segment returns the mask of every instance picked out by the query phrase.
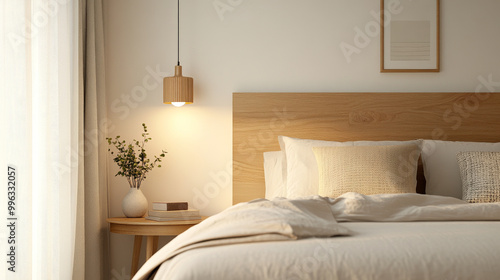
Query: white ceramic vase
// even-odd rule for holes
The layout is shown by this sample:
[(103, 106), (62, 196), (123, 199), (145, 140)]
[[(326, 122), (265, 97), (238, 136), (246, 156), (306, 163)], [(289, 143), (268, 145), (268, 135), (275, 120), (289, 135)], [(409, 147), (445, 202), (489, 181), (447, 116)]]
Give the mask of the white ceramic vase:
[(130, 188), (129, 191), (122, 201), (122, 210), (126, 217), (133, 218), (143, 217), (146, 213), (148, 208), (148, 203), (146, 198), (140, 189)]

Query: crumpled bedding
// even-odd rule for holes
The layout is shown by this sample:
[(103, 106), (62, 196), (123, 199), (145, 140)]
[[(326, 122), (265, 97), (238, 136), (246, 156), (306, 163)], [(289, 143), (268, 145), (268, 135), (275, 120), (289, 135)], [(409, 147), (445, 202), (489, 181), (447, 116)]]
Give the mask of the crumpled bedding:
[(312, 240), (341, 235), (355, 238), (357, 233), (349, 229), (349, 223), (342, 222), (372, 222), (387, 223), (417, 221), (495, 221), (500, 220), (500, 203), (480, 204), (470, 204), (454, 198), (414, 194), (388, 194), (367, 196), (355, 193), (347, 193), (335, 199), (316, 196), (297, 200), (277, 199), (272, 201), (261, 199), (235, 205), (191, 228), (173, 240), (153, 255), (132, 279), (147, 279), (148, 275), (163, 263), (182, 253), (202, 252), (198, 249), (213, 247), (223, 250), (224, 245), (244, 246), (247, 244), (269, 242), (269, 246), (288, 243), (294, 240)]
[(331, 206), (332, 212), (337, 222), (369, 221), (384, 222), (432, 221), (491, 221), (500, 220), (500, 203), (468, 203), (462, 200), (451, 197), (429, 195), (415, 194), (394, 194), (364, 195), (357, 193), (351, 192), (343, 195), (335, 199), (328, 199)]

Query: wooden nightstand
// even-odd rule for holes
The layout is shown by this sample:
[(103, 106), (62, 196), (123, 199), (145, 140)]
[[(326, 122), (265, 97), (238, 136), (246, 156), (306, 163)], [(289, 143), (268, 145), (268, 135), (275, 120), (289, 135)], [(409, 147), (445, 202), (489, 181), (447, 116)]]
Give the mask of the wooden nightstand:
[(135, 235), (131, 271), (131, 277), (133, 277), (137, 271), (143, 235), (147, 237), (146, 252), (146, 260), (150, 258), (157, 250), (159, 236), (175, 236), (180, 234), (192, 226), (201, 222), (205, 217), (200, 220), (178, 221), (171, 221), (161, 222), (149, 220), (142, 218), (128, 218), (121, 217), (117, 218), (108, 218), (107, 220), (110, 224), (110, 232), (121, 234)]

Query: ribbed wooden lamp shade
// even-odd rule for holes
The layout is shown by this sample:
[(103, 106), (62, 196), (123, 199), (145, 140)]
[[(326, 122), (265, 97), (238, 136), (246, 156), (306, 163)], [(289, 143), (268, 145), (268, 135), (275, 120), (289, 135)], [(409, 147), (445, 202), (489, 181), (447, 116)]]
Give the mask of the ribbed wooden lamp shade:
[(185, 104), (193, 104), (193, 78), (187, 77), (182, 76), (182, 66), (178, 65), (175, 68), (175, 76), (171, 77), (165, 77), (163, 81), (163, 103), (168, 104), (172, 104), (172, 102), (185, 102)]

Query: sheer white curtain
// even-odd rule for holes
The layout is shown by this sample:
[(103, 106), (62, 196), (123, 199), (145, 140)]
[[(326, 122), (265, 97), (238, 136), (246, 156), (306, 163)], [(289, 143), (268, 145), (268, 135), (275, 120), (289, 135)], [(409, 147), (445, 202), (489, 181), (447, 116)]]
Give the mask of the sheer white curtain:
[[(14, 220), (8, 220), (15, 223), (14, 230), (2, 226), (0, 274), (2, 279), (74, 279), (73, 268), (81, 269), (82, 263), (75, 264), (77, 209), (79, 188), (83, 188), (83, 146), (83, 94), (78, 85), (78, 1), (64, 0), (0, 0), (0, 57), (1, 123), (1, 183), (7, 185), (7, 166), (11, 165), (16, 168), (15, 200), (8, 196), (5, 187), (0, 195), (2, 224), (7, 223), (7, 204), (10, 200), (15, 202)], [(8, 263), (4, 261), (7, 253), (15, 252), (14, 262)], [(16, 243), (7, 243), (13, 239)], [(12, 266), (15, 272), (9, 271)]]

